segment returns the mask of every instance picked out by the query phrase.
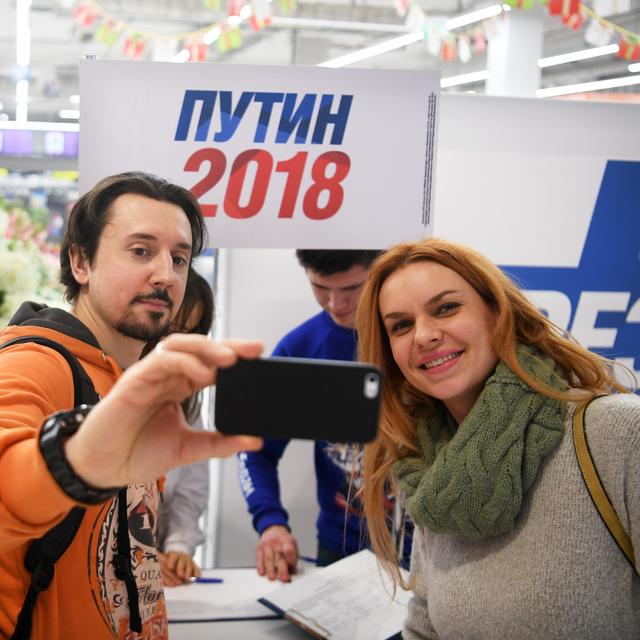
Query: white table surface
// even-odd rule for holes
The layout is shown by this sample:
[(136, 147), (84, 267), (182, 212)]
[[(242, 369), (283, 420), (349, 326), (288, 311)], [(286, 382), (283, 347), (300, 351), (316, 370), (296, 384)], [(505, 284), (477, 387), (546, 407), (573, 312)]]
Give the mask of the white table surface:
[[(171, 587), (164, 590), (169, 608), (169, 640), (257, 640), (262, 639), (309, 640), (311, 636), (286, 620), (279, 618), (258, 619), (254, 618), (235, 620), (206, 620), (194, 622), (171, 621), (171, 601), (190, 599), (189, 592), (194, 593), (224, 609), (229, 608), (229, 613), (233, 615), (237, 611), (232, 608), (249, 600), (254, 603), (259, 596), (267, 595), (269, 591), (280, 587), (281, 583), (268, 581), (264, 578), (258, 576), (254, 568), (239, 568), (235, 569), (207, 569), (202, 571), (204, 576), (224, 578), (223, 584), (200, 585), (198, 589), (193, 591), (194, 585), (179, 587), (174, 591)], [(299, 572), (294, 579), (313, 571), (316, 567), (300, 562)], [(272, 612), (262, 605), (257, 605), (258, 615), (264, 608), (264, 615), (269, 616)], [(255, 604), (251, 608), (255, 611)]]

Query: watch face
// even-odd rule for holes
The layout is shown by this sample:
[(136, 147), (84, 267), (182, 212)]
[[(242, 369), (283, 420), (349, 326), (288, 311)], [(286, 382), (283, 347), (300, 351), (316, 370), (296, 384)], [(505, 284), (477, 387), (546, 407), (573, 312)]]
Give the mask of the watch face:
[(66, 410), (57, 412), (52, 415), (46, 423), (52, 422), (57, 424), (58, 429), (61, 434), (68, 437), (74, 434), (79, 428), (90, 411), (92, 407), (85, 405), (81, 405), (70, 410)]

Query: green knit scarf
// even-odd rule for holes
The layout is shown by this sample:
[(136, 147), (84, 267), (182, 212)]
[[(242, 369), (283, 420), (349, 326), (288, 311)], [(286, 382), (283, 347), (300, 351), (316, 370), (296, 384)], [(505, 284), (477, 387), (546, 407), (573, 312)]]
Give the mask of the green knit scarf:
[[(563, 435), (566, 406), (564, 402), (546, 397), (530, 388), (501, 361), (487, 381), (474, 406), (458, 427), (442, 402), (434, 413), (417, 421), (416, 430), (423, 456), (402, 458), (392, 468), (406, 496), (406, 508), (415, 523), (436, 532), (457, 534), (476, 540), (499, 535), (511, 530), (521, 509), (524, 495), (533, 483), (542, 460), (559, 445)], [(555, 389), (566, 390), (568, 386), (559, 375), (552, 359), (526, 346), (518, 345), (517, 356), (522, 367), (540, 381)]]

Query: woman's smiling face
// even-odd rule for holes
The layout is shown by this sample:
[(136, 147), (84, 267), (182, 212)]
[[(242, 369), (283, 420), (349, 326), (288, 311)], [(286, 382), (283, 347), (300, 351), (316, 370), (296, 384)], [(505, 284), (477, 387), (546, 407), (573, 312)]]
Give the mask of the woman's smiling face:
[(389, 276), (382, 286), (379, 299), (379, 311), (385, 327), (395, 362), (408, 382), (419, 391), (443, 401), (459, 425), (476, 401), (486, 381), (499, 361), (491, 343), (495, 319), (494, 313), (471, 285), (456, 272), (433, 261), (420, 261), (402, 267)]

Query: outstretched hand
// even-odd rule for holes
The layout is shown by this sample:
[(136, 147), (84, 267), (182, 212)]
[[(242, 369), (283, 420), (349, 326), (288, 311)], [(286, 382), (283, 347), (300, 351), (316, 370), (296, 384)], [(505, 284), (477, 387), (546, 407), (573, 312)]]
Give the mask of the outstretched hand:
[(263, 446), (260, 438), (245, 436), (226, 436), (220, 433), (192, 429), (184, 418), (180, 403), (195, 392), (215, 382), (217, 368), (231, 366), (239, 358), (256, 358), (262, 351), (262, 344), (256, 341), (229, 340), (216, 343), (203, 336), (192, 334), (173, 334), (161, 342), (162, 346), (126, 370), (107, 395), (88, 415), (79, 430), (65, 444), (66, 455), (75, 472), (87, 483), (97, 488), (120, 486), (155, 479), (171, 468), (211, 457), (225, 457), (242, 450), (255, 450)]

